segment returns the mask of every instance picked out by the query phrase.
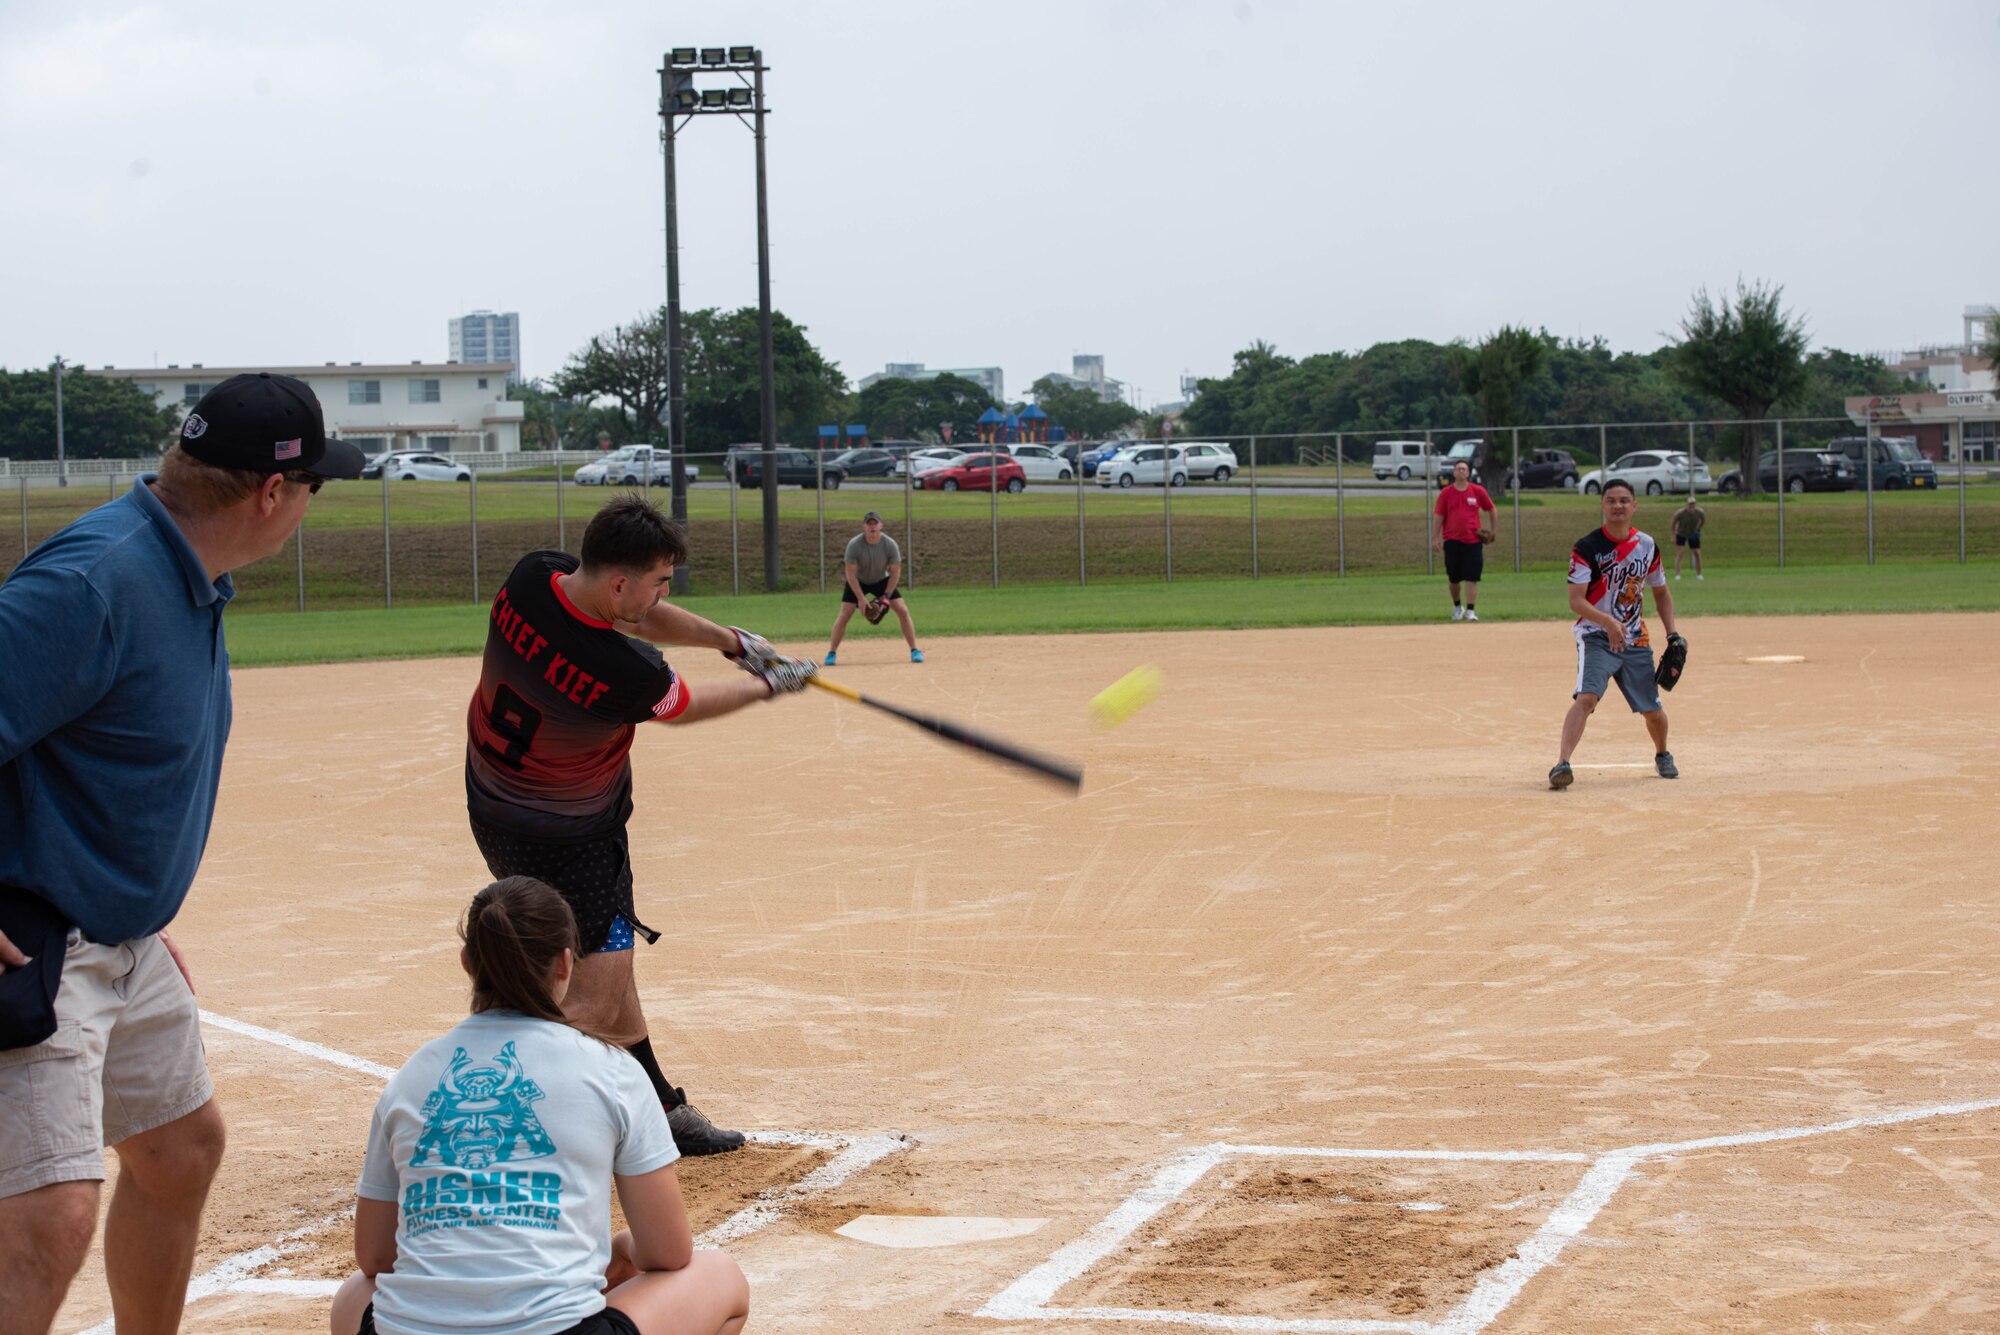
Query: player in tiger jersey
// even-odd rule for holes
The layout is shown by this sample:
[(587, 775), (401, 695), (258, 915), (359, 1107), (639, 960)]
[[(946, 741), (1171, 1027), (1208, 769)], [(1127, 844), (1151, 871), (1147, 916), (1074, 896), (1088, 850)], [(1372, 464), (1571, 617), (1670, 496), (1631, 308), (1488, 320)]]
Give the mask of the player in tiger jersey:
[[(680, 527), (638, 495), (625, 495), (605, 505), (584, 531), (580, 559), (558, 551), (532, 551), (518, 562), (492, 603), (480, 682), (469, 709), (465, 777), (471, 830), (493, 877), (530, 876), (561, 891), (576, 916), (582, 950), (563, 1008), (577, 1026), (625, 1044), (652, 1081), (682, 1154), (707, 1154), (740, 1148), (743, 1134), (714, 1127), (663, 1075), (651, 1045), (633, 974), (633, 936), (659, 937), (636, 916), (626, 825), (633, 810), (630, 753), (639, 725), (654, 721), (679, 724), (710, 718), (805, 688), (817, 665), (781, 656), (760, 636), (716, 624), (662, 600), (676, 565), (687, 558)], [(697, 694), (667, 665), (653, 643), (715, 648), (753, 675), (748, 679), (704, 683)]]
[(1678, 769), (1667, 747), (1668, 723), (1655, 679), (1655, 666), (1643, 613), (1643, 592), (1650, 587), (1660, 620), (1670, 636), (1677, 632), (1675, 613), (1655, 540), (1631, 525), (1637, 501), (1629, 483), (1614, 479), (1604, 485), (1601, 497), (1602, 527), (1576, 541), (1567, 576), (1570, 608), (1578, 615), (1574, 627), (1578, 666), (1572, 704), (1563, 722), (1558, 763), (1548, 773), (1550, 788), (1566, 789), (1574, 780), (1570, 759), (1585, 731), (1586, 723), (1613, 679), (1633, 712), (1641, 715), (1654, 746), (1656, 771), (1661, 778), (1678, 778)]

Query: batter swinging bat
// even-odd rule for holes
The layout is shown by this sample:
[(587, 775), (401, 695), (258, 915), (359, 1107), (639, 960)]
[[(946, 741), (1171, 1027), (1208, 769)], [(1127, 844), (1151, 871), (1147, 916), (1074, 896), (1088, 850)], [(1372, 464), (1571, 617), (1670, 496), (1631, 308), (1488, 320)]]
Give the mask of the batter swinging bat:
[(813, 686), (889, 714), (954, 742), (1031, 771), (1075, 790), (1081, 789), (1082, 770), (1036, 754), (1008, 743), (973, 731), (951, 721), (906, 710), (866, 695), (850, 687), (830, 681), (820, 675), (808, 679)]

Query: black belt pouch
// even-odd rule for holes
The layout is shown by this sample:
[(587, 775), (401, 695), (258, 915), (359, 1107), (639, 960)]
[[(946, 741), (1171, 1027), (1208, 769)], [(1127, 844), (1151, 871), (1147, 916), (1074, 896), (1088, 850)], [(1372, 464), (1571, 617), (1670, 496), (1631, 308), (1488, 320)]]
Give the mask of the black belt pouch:
[(0, 884), (0, 930), (30, 961), (27, 966), (0, 971), (0, 1052), (37, 1045), (48, 1039), (56, 1030), (55, 1001), (65, 960), (70, 922), (57, 910), (36, 894), (16, 886)]

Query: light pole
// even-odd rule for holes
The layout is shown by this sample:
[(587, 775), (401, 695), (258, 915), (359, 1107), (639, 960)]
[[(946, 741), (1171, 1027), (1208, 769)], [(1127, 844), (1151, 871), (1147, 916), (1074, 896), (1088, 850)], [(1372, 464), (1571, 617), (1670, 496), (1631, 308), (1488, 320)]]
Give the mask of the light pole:
[[(686, 519), (685, 482), (682, 466), (685, 447), (684, 359), (680, 315), (675, 141), (688, 116), (722, 114), (748, 120), (755, 142), (759, 307), (760, 398), (763, 524), (767, 589), (776, 590), (780, 581), (774, 360), (771, 310), (765, 140), (764, 67), (760, 50), (747, 45), (722, 48), (672, 48), (662, 63), (660, 112), (664, 125), (668, 317), (669, 403), (673, 512), (676, 519)], [(696, 89), (696, 74), (734, 74), (736, 86)], [(676, 572), (677, 588), (684, 575)]]
[(56, 444), (57, 479), (59, 488), (67, 486), (62, 390), (63, 374), (65, 367), (64, 359), (58, 354), (53, 363)]

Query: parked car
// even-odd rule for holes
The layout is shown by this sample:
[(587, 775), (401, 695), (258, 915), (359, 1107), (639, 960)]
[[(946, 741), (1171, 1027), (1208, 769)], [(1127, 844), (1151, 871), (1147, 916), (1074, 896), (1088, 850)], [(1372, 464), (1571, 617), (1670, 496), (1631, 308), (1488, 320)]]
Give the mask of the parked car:
[(1118, 486), (1126, 489), (1138, 484), (1160, 485), (1170, 477), (1171, 485), (1177, 487), (1186, 485), (1188, 478), (1185, 457), (1179, 448), (1172, 449), (1171, 474), (1167, 472), (1166, 449), (1159, 445), (1144, 445), (1118, 452), (1099, 465), (1096, 482), (1102, 487)]
[[(641, 444), (624, 446), (604, 457), (578, 467), (573, 476), (574, 483), (580, 485), (669, 486), (671, 455), (667, 448)], [(684, 477), (691, 483), (699, 477), (699, 467), (683, 462)]]
[[(1913, 438), (1897, 437), (1876, 437), (1873, 457), (1873, 487), (1885, 490), (1918, 489), (1937, 489), (1938, 481), (1935, 465), (1922, 454)], [(1825, 448), (1845, 454), (1855, 475), (1857, 488), (1868, 486), (1868, 478), (1861, 470), (1868, 443), (1868, 437), (1848, 437), (1831, 440)]]
[(1027, 478), (1021, 464), (1007, 453), (989, 452), (968, 454), (941, 468), (919, 474), (913, 481), (913, 488), (946, 491), (972, 490), (990, 491), (998, 487), (1010, 493), (1018, 493), (1025, 489)]
[(1080, 459), (1080, 465), (1086, 478), (1095, 476), (1102, 463), (1115, 455), (1122, 449), (1135, 448), (1144, 443), (1130, 438), (1106, 441), (1083, 452)]
[(1689, 470), (1690, 459), (1686, 453), (1654, 451), (1636, 451), (1622, 456), (1605, 469), (1590, 471), (1579, 480), (1583, 493), (1594, 495), (1601, 493), (1604, 482), (1615, 478), (1631, 485), (1636, 492), (1646, 495), (1659, 495), (1671, 492), (1708, 492), (1714, 489), (1714, 482), (1706, 463), (1694, 459), (1692, 481)]
[(1075, 476), (1069, 462), (1060, 456), (1053, 447), (1037, 444), (1021, 444), (1001, 448), (1020, 464), (1027, 479), (1031, 481), (1071, 481)]
[(831, 462), (843, 469), (847, 478), (880, 477), (884, 478), (894, 476), (897, 471), (898, 456), (888, 449), (879, 447), (867, 447), (846, 450), (832, 457)]
[[(1856, 486), (1856, 471), (1844, 453), (1828, 449), (1785, 450), (1783, 461), (1783, 490), (1795, 494), (1811, 491), (1844, 491)], [(1774, 450), (1763, 453), (1759, 460), (1759, 486), (1766, 491), (1776, 491), (1780, 486), (1778, 453)], [(1740, 467), (1725, 472), (1718, 481), (1719, 489), (1728, 494), (1737, 494), (1744, 490)]]
[(912, 471), (918, 478), (925, 472), (935, 468), (946, 466), (965, 456), (965, 451), (950, 447), (924, 447), (913, 451), (903, 460), (899, 461), (896, 472), (899, 476)]
[(469, 481), (471, 477), (470, 469), (442, 455), (420, 451), (395, 451), (378, 456), (365, 463), (361, 476), (365, 478), (378, 478), (385, 475), (394, 480), (436, 480)]
[(1186, 459), (1190, 480), (1210, 480), (1226, 483), (1239, 469), (1237, 458), (1231, 446), (1207, 442), (1191, 442), (1179, 448)]
[(1376, 480), (1386, 480), (1393, 476), (1399, 480), (1407, 480), (1420, 475), (1428, 477), (1435, 471), (1436, 457), (1428, 453), (1426, 441), (1376, 441), (1373, 460), (1373, 472)]
[[(1523, 489), (1576, 486), (1580, 475), (1573, 456), (1565, 451), (1556, 449), (1536, 450), (1519, 464), (1518, 486)], [(1509, 470), (1505, 490), (1512, 490), (1518, 482)]]
[[(838, 489), (846, 475), (845, 470), (831, 460), (820, 462), (808, 451), (780, 447), (776, 452), (776, 478), (779, 485), (796, 485), (810, 489), (818, 485), (823, 477), (825, 490)], [(738, 487), (757, 488), (763, 485), (763, 453), (761, 447), (745, 446), (731, 447), (727, 456), (727, 465), (731, 479)]]

